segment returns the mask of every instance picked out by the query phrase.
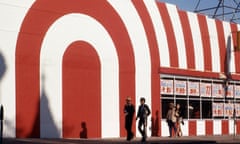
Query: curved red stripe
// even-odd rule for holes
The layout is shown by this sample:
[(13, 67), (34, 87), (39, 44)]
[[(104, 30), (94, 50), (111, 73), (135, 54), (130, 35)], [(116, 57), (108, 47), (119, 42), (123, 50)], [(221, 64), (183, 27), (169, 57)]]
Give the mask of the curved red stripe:
[[(107, 1), (92, 0), (90, 1), (64, 0), (37, 0), (30, 9), (23, 21), (17, 42), (16, 53), (16, 123), (16, 137), (39, 137), (39, 89), (40, 85), (39, 74), (39, 61), (41, 44), (45, 34), (52, 23), (62, 16), (69, 13), (82, 13), (95, 18), (105, 27), (111, 36), (116, 47), (119, 59), (119, 69), (120, 73), (119, 75), (120, 83), (119, 81), (120, 91), (120, 105), (122, 105), (125, 98), (128, 95), (135, 97), (135, 79), (134, 56), (132, 46), (126, 29), (120, 17)], [(67, 135), (68, 131), (63, 131), (63, 135)], [(65, 116), (64, 117), (63, 121), (66, 121)]]
[(231, 24), (231, 29), (233, 42), (233, 46), (231, 47), (234, 47), (234, 54), (235, 60), (234, 58), (235, 62), (235, 73), (239, 73), (240, 71), (240, 62), (239, 64), (240, 58), (240, 52), (239, 51), (235, 51), (237, 44), (237, 33), (238, 29), (236, 24), (231, 23), (230, 26)]
[(180, 19), (181, 23), (184, 36), (185, 45), (186, 49), (187, 63), (188, 69), (195, 69), (195, 57), (194, 48), (192, 32), (191, 32), (189, 20), (187, 14), (187, 12), (182, 11), (178, 11), (178, 12)]
[(204, 63), (204, 70), (207, 71), (212, 71), (212, 58), (211, 60), (212, 55), (211, 53), (210, 38), (207, 24), (206, 17), (207, 16), (199, 15), (198, 14), (198, 19), (200, 28), (201, 36), (203, 47)]
[[(101, 133), (101, 109), (100, 111), (101, 103), (101, 71), (100, 60), (98, 55), (94, 48), (89, 44), (85, 42), (79, 41), (71, 44), (67, 49), (64, 54), (62, 66), (63, 70), (63, 85), (62, 89), (63, 93), (63, 125), (64, 137), (79, 137), (84, 138), (95, 137), (99, 137)], [(87, 130), (85, 133), (83, 124), (85, 124)], [(87, 111), (91, 108), (91, 112)]]
[(171, 67), (178, 67), (179, 65), (178, 59), (179, 55), (178, 57), (178, 52), (176, 42), (175, 36), (172, 23), (167, 9), (166, 5), (163, 3), (158, 2), (157, 5), (160, 12), (160, 14), (162, 18), (163, 23), (165, 28), (167, 37), (170, 59), (170, 63)]
[(160, 59), (157, 41), (156, 38), (156, 36), (151, 18), (143, 1), (135, 0), (131, 1), (133, 2), (136, 8), (144, 26), (144, 27), (147, 37), (150, 52), (151, 62), (151, 91), (152, 115), (152, 136), (158, 136), (160, 131), (159, 132), (160, 122), (159, 124), (160, 115), (159, 117), (160, 111), (159, 113), (160, 105), (160, 80), (158, 69), (160, 65)]
[(223, 73), (227, 71), (225, 70), (226, 64), (226, 46), (224, 32), (223, 25), (221, 21), (217, 20), (215, 22), (217, 31), (218, 41), (220, 53), (220, 64), (221, 72), (223, 72)]

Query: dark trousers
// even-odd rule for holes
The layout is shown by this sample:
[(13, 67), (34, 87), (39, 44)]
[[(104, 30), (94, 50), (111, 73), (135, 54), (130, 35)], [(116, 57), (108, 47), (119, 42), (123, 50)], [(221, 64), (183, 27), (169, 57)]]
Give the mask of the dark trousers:
[(171, 120), (167, 120), (167, 122), (168, 124), (170, 137), (172, 137), (172, 129), (174, 129), (174, 133), (176, 134), (177, 129), (175, 123), (174, 124)]
[(127, 140), (131, 140), (133, 137), (133, 133), (131, 129), (131, 126), (130, 128), (128, 127), (127, 129), (126, 127), (127, 135)]
[(143, 138), (146, 138), (146, 126), (147, 124), (145, 119), (139, 119), (138, 125), (138, 129), (141, 134)]
[(130, 117), (131, 118), (127, 117), (126, 117), (125, 122), (125, 128), (127, 132), (127, 140), (131, 140), (133, 138), (132, 125), (132, 118)]

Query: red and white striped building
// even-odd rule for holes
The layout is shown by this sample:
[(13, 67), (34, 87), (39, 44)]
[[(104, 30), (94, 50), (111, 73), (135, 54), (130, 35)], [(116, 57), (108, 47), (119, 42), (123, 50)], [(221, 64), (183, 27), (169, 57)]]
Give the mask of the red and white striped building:
[[(234, 50), (237, 42), (236, 32), (240, 29), (239, 25), (208, 18), (206, 16), (180, 10), (175, 6), (152, 0), (22, 0), (0, 0), (0, 77), (0, 102), (4, 107), (5, 111), (4, 124), (4, 137), (40, 137), (77, 138), (82, 130), (81, 123), (86, 123), (88, 138), (99, 137), (125, 137), (123, 108), (126, 96), (131, 96), (137, 109), (140, 97), (144, 97), (152, 112), (148, 125), (148, 135), (150, 136), (153, 130), (153, 121), (157, 119), (159, 123), (155, 127), (158, 136), (169, 136), (166, 121), (162, 116), (161, 77), (165, 75), (172, 77), (197, 78), (197, 79), (218, 80), (220, 75), (224, 75), (227, 69), (236, 88), (240, 77), (240, 52)], [(235, 133), (240, 134), (240, 121), (237, 120), (237, 124), (235, 128), (233, 119), (217, 118), (212, 117), (207, 119), (202, 118), (196, 119), (184, 119), (185, 123), (182, 127), (184, 136), (195, 135), (229, 135)], [(138, 134), (134, 123), (134, 131)]]

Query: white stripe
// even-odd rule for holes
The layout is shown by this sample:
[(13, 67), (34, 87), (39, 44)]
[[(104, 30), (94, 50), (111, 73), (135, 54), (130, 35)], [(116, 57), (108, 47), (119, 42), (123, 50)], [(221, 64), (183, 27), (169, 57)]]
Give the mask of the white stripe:
[[(135, 59), (136, 69), (136, 108), (138, 108), (139, 101), (140, 97), (145, 97), (146, 101), (146, 105), (147, 103), (151, 109), (151, 66), (149, 50), (148, 42), (144, 28), (140, 18), (134, 6), (131, 1), (123, 1), (109, 0), (109, 2), (115, 9), (122, 19), (126, 27), (130, 37), (133, 47)], [(151, 123), (151, 116), (149, 116), (148, 125), (147, 131), (148, 135), (151, 135), (150, 129)]]
[(218, 72), (222, 71), (220, 69), (220, 51), (218, 41), (217, 29), (216, 28), (215, 20), (207, 18), (208, 31), (209, 31), (211, 51), (212, 65), (212, 71), (214, 72)]
[(204, 71), (204, 62), (203, 51), (203, 47), (201, 38), (201, 34), (199, 25), (197, 15), (194, 13), (187, 12), (189, 21), (192, 34), (194, 48), (195, 58), (195, 62), (196, 70), (203, 71)]
[[(237, 31), (240, 31), (240, 25), (239, 24), (237, 24)], [(234, 32), (235, 35), (237, 35), (237, 32)], [(235, 61), (234, 61), (234, 65), (237, 66), (235, 63)], [(236, 36), (236, 39), (237, 39), (237, 36)], [(239, 53), (238, 50), (237, 53)], [(234, 59), (234, 60), (236, 60)], [(239, 66), (238, 66), (239, 67)]]
[(213, 123), (213, 135), (221, 135), (222, 133), (222, 121), (220, 120), (214, 120)]
[(3, 134), (3, 137), (16, 137), (16, 88), (15, 67), (16, 45), (18, 36), (18, 32), (20, 31), (22, 21), (23, 21), (24, 17), (28, 11), (28, 9), (32, 4), (34, 0), (22, 1), (15, 0), (13, 1), (8, 1), (2, 0), (0, 3), (0, 21), (1, 19), (0, 26), (0, 53), (2, 61), (1, 62), (1, 74), (3, 71), (3, 76), (1, 77), (0, 86), (0, 104), (3, 104), (4, 108)]
[[(80, 14), (69, 14), (64, 16), (59, 19), (51, 26), (46, 35), (42, 44), (40, 61), (41, 65), (40, 67), (41, 75), (45, 77), (44, 84), (41, 78), (41, 91), (43, 89), (48, 101), (48, 105), (52, 114), (53, 122), (56, 126), (59, 133), (60, 132), (62, 132), (62, 58), (65, 51), (69, 44), (77, 40), (83, 40), (89, 42), (96, 50), (100, 58), (101, 64), (101, 89), (102, 103), (101, 101), (102, 109), (102, 120), (101, 118), (102, 126), (102, 137), (119, 137), (119, 75), (118, 60), (116, 50), (110, 36), (101, 24), (92, 18), (88, 16)], [(44, 111), (46, 103), (41, 102), (41, 119), (40, 117), (41, 125), (40, 123), (41, 131), (41, 137), (59, 137), (58, 133), (51, 131), (51, 121), (49, 121), (49, 117), (45, 117)], [(60, 137), (63, 135), (60, 133)]]
[(162, 137), (166, 136), (170, 136), (169, 132), (169, 128), (167, 123), (166, 120), (167, 119), (162, 119), (161, 122), (161, 136), (164, 136)]
[(178, 11), (175, 5), (172, 5), (166, 4), (171, 21), (171, 22), (173, 26), (174, 36), (175, 36), (178, 53), (178, 57), (179, 67), (180, 68), (186, 69), (187, 68), (187, 64), (186, 53), (185, 43), (182, 27), (178, 13)]
[[(234, 129), (235, 129), (235, 132), (236, 132), (236, 128), (234, 128), (234, 120), (233, 119), (229, 119), (229, 134), (234, 134)], [(235, 133), (236, 134), (236, 133)]]
[(231, 73), (235, 73), (236, 72), (235, 67), (235, 62), (234, 49), (231, 30), (230, 24), (226, 22), (221, 22), (223, 23), (224, 33), (225, 38), (226, 52), (228, 51), (230, 54), (230, 62), (229, 69)]
[[(30, 7), (33, 2), (32, 0), (29, 0), (29, 3), (27, 3), (23, 1), (13, 0), (15, 1), (8, 2), (5, 0), (3, 1), (5, 2), (0, 2), (0, 16), (1, 20), (0, 25), (0, 30), (11, 31), (18, 32), (20, 28), (24, 17), (28, 11), (28, 7)], [(24, 5), (24, 7), (23, 7), (19, 5)]]
[(29, 6), (31, 6), (34, 1), (37, 1), (35, 0), (26, 0), (22, 1), (16, 0), (0, 0), (0, 5), (10, 5), (14, 7), (20, 7), (29, 8)]
[(196, 123), (196, 128), (197, 126), (196, 130), (196, 134), (197, 136), (204, 135), (205, 135), (206, 130), (205, 129), (205, 120), (197, 120)]
[(238, 23), (237, 25), (237, 29), (239, 32), (240, 28), (240, 25)]
[(188, 120), (184, 120), (184, 125), (181, 125), (183, 136), (189, 136), (189, 121)]
[(163, 21), (160, 14), (155, 0), (144, 0), (144, 2), (150, 15), (153, 25), (156, 36), (160, 58), (160, 65), (164, 67), (170, 67), (170, 59), (169, 54), (168, 41), (166, 36), (166, 32), (163, 23)]

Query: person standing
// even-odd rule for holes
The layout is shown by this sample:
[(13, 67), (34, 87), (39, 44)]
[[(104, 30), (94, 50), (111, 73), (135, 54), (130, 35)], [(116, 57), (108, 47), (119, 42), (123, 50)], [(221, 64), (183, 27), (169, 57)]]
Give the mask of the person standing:
[(142, 136), (142, 141), (146, 141), (146, 130), (147, 122), (147, 118), (150, 114), (151, 113), (149, 108), (147, 104), (145, 104), (145, 98), (141, 97), (143, 98), (140, 98), (140, 105), (138, 109), (136, 121), (139, 117), (138, 125), (138, 129)]
[(174, 130), (174, 133), (175, 135), (177, 130), (175, 125), (176, 121), (175, 108), (173, 103), (170, 103), (169, 106), (168, 113), (167, 111), (166, 119), (169, 129), (169, 133), (170, 137), (174, 136), (172, 134), (172, 130)]
[(182, 135), (181, 124), (184, 124), (182, 117), (181, 111), (180, 108), (180, 104), (178, 104), (177, 103), (176, 108), (175, 114), (177, 119), (176, 126), (176, 136), (181, 137)]
[(127, 140), (130, 141), (133, 137), (134, 135), (132, 131), (132, 125), (133, 117), (135, 112), (135, 108), (133, 104), (131, 102), (131, 98), (129, 97), (126, 98), (126, 103), (124, 107), (125, 121), (125, 128), (127, 132)]

